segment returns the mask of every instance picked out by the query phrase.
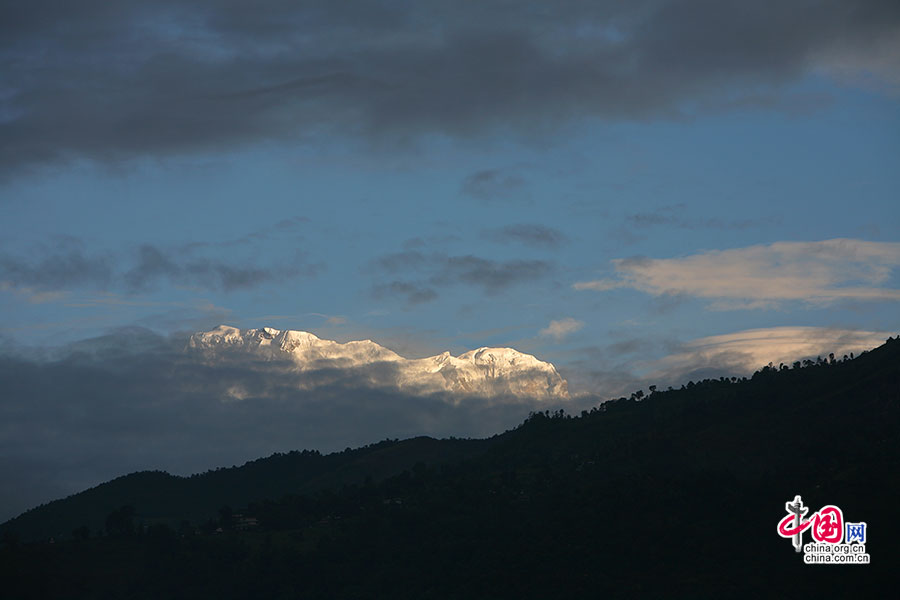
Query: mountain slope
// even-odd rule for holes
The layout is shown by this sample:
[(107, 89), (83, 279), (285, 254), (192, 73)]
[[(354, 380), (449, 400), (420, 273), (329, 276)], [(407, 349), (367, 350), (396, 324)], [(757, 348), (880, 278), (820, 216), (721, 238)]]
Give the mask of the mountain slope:
[[(538, 412), (518, 428), (494, 438), (482, 454), (462, 463), (415, 467), (375, 484), (352, 485), (327, 494), (302, 494), (258, 503), (253, 509), (260, 529), (179, 538), (161, 529), (137, 536), (10, 548), (0, 555), (0, 576), (13, 595), (66, 597), (209, 598), (284, 597), (327, 598), (389, 597), (393, 598), (778, 597), (885, 597), (893, 580), (900, 526), (893, 514), (900, 497), (900, 345), (900, 338), (850, 361), (813, 363), (798, 369), (764, 369), (747, 380), (707, 380), (636, 401), (622, 398), (574, 418)], [(786, 502), (799, 493), (812, 511), (829, 503), (841, 507), (848, 521), (867, 521), (870, 565), (809, 566), (775, 530)]]
[(425, 436), (401, 441), (385, 441), (358, 449), (325, 455), (309, 451), (279, 454), (249, 462), (239, 467), (225, 468), (187, 477), (178, 477), (157, 470), (132, 473), (71, 496), (36, 507), (0, 526), (0, 530), (13, 532), (22, 540), (64, 539), (71, 536), (74, 529), (85, 526), (93, 533), (101, 531), (110, 512), (122, 506), (133, 506), (136, 510), (136, 518), (147, 524), (162, 523), (175, 527), (184, 519), (198, 524), (216, 516), (222, 506), (240, 507), (269, 498), (279, 498), (291, 494), (310, 494), (329, 489), (338, 489), (344, 485), (361, 483), (369, 477), (377, 481), (409, 469), (419, 463), (434, 465), (451, 464), (480, 455), (490, 446), (492, 440), (436, 440)]

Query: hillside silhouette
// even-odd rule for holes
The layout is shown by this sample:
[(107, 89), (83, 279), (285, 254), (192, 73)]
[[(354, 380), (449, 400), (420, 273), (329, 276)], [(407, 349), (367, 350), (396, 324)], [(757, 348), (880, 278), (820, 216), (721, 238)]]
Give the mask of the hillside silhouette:
[[(394, 440), (327, 456), (306, 452), (281, 455), (186, 479), (159, 473), (137, 473), (33, 510), (3, 525), (0, 571), (4, 597), (139, 598), (456, 598), (713, 597), (884, 596), (898, 552), (894, 508), (899, 505), (900, 337), (852, 360), (830, 358), (764, 368), (750, 377), (689, 382), (680, 389), (636, 393), (573, 416), (562, 413), (534, 413), (521, 426), (487, 440)], [(807, 566), (775, 529), (787, 502), (798, 493), (813, 510), (830, 503), (841, 507), (847, 520), (868, 522), (870, 565)], [(59, 536), (51, 545), (45, 537), (52, 530)]]
[(491, 440), (436, 440), (425, 436), (403, 440), (387, 440), (360, 448), (324, 455), (316, 451), (297, 451), (276, 454), (249, 462), (239, 467), (222, 468), (187, 477), (174, 476), (161, 471), (144, 471), (126, 475), (74, 495), (36, 507), (5, 523), (0, 529), (23, 541), (65, 540), (76, 529), (84, 527), (92, 534), (102, 531), (109, 512), (124, 506), (136, 508), (135, 520), (146, 526), (160, 524), (175, 527), (185, 520), (197, 524), (219, 517), (219, 508), (244, 506), (253, 501), (338, 488), (344, 485), (364, 482), (368, 478), (377, 481), (412, 468), (421, 461), (437, 465), (479, 455), (491, 444)]

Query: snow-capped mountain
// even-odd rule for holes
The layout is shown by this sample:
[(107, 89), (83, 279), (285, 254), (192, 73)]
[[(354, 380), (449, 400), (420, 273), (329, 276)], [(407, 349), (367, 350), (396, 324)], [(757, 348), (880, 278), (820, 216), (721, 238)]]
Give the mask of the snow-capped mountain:
[(495, 348), (483, 347), (454, 357), (448, 352), (420, 359), (407, 359), (369, 340), (342, 343), (321, 339), (309, 332), (289, 330), (282, 331), (267, 327), (242, 331), (238, 328), (222, 325), (208, 332), (195, 333), (187, 346), (208, 360), (252, 358), (258, 360), (292, 360), (292, 369), (298, 372), (343, 369), (358, 371), (366, 369), (379, 372), (374, 385), (389, 385), (411, 393), (452, 392), (465, 395), (490, 396), (509, 395), (541, 399), (568, 398), (567, 383), (558, 373), (553, 365), (510, 348)]

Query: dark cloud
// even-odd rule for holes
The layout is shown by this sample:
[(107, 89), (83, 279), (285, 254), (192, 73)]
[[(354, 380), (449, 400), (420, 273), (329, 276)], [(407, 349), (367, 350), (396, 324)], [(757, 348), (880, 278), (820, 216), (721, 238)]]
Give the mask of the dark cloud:
[(51, 290), (63, 289), (75, 286), (89, 285), (100, 288), (108, 286), (114, 276), (114, 264), (111, 256), (99, 254), (92, 255), (87, 253), (82, 242), (70, 237), (58, 237), (51, 240), (50, 244), (38, 249), (28, 258), (4, 253), (0, 253), (0, 282), (4, 282), (7, 286)]
[(81, 289), (107, 290), (120, 289), (130, 292), (140, 292), (154, 289), (163, 284), (177, 284), (227, 292), (253, 288), (272, 280), (314, 275), (321, 266), (308, 263), (301, 252), (288, 264), (261, 266), (236, 260), (215, 259), (197, 255), (196, 251), (201, 245), (171, 250), (148, 244), (141, 245), (131, 257), (127, 256), (116, 258), (107, 253), (91, 253), (85, 250), (84, 244), (72, 238), (63, 238), (56, 243), (42, 246), (29, 258), (0, 252), (0, 283), (6, 289), (22, 289), (30, 292)]
[(427, 254), (414, 249), (386, 255), (372, 262), (375, 268), (392, 275), (403, 275), (405, 279), (397, 279), (388, 283), (376, 282), (372, 292), (377, 298), (390, 294), (405, 296), (410, 304), (425, 302), (438, 298), (434, 287), (444, 287), (463, 284), (479, 288), (486, 294), (497, 294), (513, 286), (542, 279), (552, 272), (552, 263), (542, 260), (515, 260), (499, 261), (470, 255), (452, 256), (437, 252)]
[(419, 269), (425, 267), (430, 261), (423, 253), (416, 250), (407, 250), (383, 256), (376, 261), (377, 266), (389, 272), (400, 272), (412, 269)]
[(382, 298), (386, 296), (405, 296), (408, 304), (413, 305), (424, 303), (437, 299), (438, 295), (432, 288), (413, 283), (401, 281), (394, 281), (384, 284), (376, 284), (373, 288), (373, 295), (377, 298)]
[(517, 224), (483, 232), (486, 238), (497, 242), (506, 243), (514, 242), (537, 247), (546, 247), (555, 248), (567, 240), (566, 236), (557, 229), (538, 224)]
[(237, 266), (218, 260), (199, 258), (182, 260), (154, 246), (145, 244), (139, 248), (137, 263), (122, 276), (129, 291), (142, 291), (154, 287), (163, 282), (191, 285), (213, 290), (231, 291), (251, 288), (280, 277), (291, 277), (300, 274), (301, 270), (296, 267), (270, 268), (262, 268), (254, 266)]
[(476, 172), (466, 177), (461, 184), (461, 192), (474, 198), (485, 201), (510, 198), (519, 194), (526, 181), (520, 176), (514, 173), (510, 173), (497, 169), (490, 169)]
[(0, 522), (32, 506), (80, 490), (110, 478), (139, 469), (163, 469), (182, 474), (241, 463), (277, 451), (311, 448), (326, 452), (367, 444), (389, 437), (436, 436), (487, 436), (519, 424), (538, 404), (512, 398), (494, 400), (449, 398), (443, 395), (416, 396), (391, 390), (395, 377), (393, 364), (383, 363), (355, 369), (335, 368), (332, 363), (302, 374), (290, 369), (291, 363), (268, 359), (254, 362), (249, 356), (210, 362), (185, 351), (186, 337), (161, 337), (145, 330), (131, 328), (50, 352), (45, 359), (24, 359), (20, 355), (0, 354), (0, 475), (5, 483), (0, 489)]
[(61, 289), (76, 286), (91, 285), (102, 289), (108, 286), (113, 276), (112, 264), (108, 257), (86, 255), (80, 250), (71, 250), (54, 254), (35, 260), (9, 255), (0, 255), (0, 278), (14, 286), (32, 287), (40, 289)]
[(480, 287), (487, 293), (497, 293), (511, 286), (522, 283), (537, 280), (549, 274), (552, 268), (548, 262), (540, 260), (520, 260), (498, 261), (468, 255), (448, 257), (441, 271), (431, 279), (438, 283), (446, 283), (461, 282)]
[[(897, 34), (900, 10), (893, 0), (812, 0), (808, 2), (705, 0), (688, 3), (664, 0), (636, 0), (632, 2), (509, 2), (447, 3), (401, 1), (388, 3), (263, 0), (250, 4), (229, 0), (104, 2), (100, 1), (39, 0), (0, 4), (0, 62), (4, 75), (0, 96), (0, 167), (7, 176), (34, 166), (81, 158), (115, 161), (130, 157), (212, 151), (268, 140), (309, 140), (322, 133), (337, 132), (370, 138), (402, 140), (427, 133), (474, 136), (498, 129), (545, 135), (562, 122), (589, 117), (623, 119), (677, 116), (724, 107), (793, 105), (781, 89), (815, 69), (865, 70), (866, 66), (891, 64), (881, 54)], [(466, 193), (488, 194), (503, 177), (487, 171), (473, 175)]]

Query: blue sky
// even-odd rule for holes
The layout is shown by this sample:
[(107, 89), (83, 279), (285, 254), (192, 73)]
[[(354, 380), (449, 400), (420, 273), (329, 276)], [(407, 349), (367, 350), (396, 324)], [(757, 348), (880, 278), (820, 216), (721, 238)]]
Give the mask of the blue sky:
[[(514, 347), (557, 365), (574, 393), (613, 397), (654, 382), (678, 384), (701, 376), (748, 373), (767, 363), (870, 348), (900, 329), (900, 103), (900, 13), (895, 2), (671, 2), (657, 0), (623, 3), (257, 2), (84, 2), (45, 1), (0, 7), (0, 346), (9, 361), (55, 356), (83, 340), (145, 335), (173, 336), (227, 325), (305, 330), (336, 341), (370, 338), (410, 358), (493, 345)], [(140, 465), (188, 469), (306, 443), (329, 449), (399, 431), (362, 428), (326, 438), (279, 438), (270, 446), (252, 445), (183, 463), (150, 452), (34, 493), (32, 500)], [(472, 433), (457, 425), (431, 433)], [(10, 392), (8, 410), (27, 400)], [(69, 403), (85, 398), (73, 387)]]
[[(576, 291), (572, 284), (609, 275), (612, 260), (639, 256), (660, 259), (788, 241), (818, 241), (841, 238), (877, 243), (895, 243), (900, 219), (897, 199), (900, 119), (895, 95), (850, 87), (821, 77), (808, 77), (779, 89), (784, 96), (814, 94), (819, 101), (797, 113), (753, 107), (682, 118), (611, 122), (591, 118), (532, 139), (514, 132), (471, 137), (424, 136), (407, 147), (379, 148), (342, 135), (316, 143), (256, 143), (215, 153), (138, 158), (106, 164), (84, 159), (42, 168), (38, 174), (11, 175), (3, 188), (2, 250), (7, 260), (36, 272), (47, 261), (75, 255), (108, 266), (107, 275), (47, 281), (6, 267), (0, 323), (4, 337), (19, 345), (59, 344), (99, 335), (121, 326), (142, 326), (161, 333), (207, 329), (222, 322), (244, 327), (271, 326), (307, 330), (340, 340), (371, 338), (414, 356), (486, 345), (510, 345), (551, 361), (565, 371), (569, 357), (585, 346), (602, 347), (628, 335), (684, 341), (746, 329), (779, 326), (813, 326), (888, 332), (897, 329), (896, 300), (846, 300), (813, 305), (791, 300), (751, 309), (715, 310), (689, 293), (655, 296), (636, 290)], [(143, 245), (182, 261), (211, 260), (242, 269), (262, 269), (259, 280), (229, 287), (214, 279), (150, 275), (138, 286), (121, 281), (138, 262)], [(524, 267), (508, 281), (460, 280), (460, 274), (445, 274), (446, 282), (428, 283), (446, 257), (476, 258), (495, 270)], [(561, 338), (539, 334), (552, 320), (577, 320), (581, 328)], [(878, 286), (896, 288), (896, 272)], [(413, 286), (413, 291), (390, 287), (395, 281)]]

